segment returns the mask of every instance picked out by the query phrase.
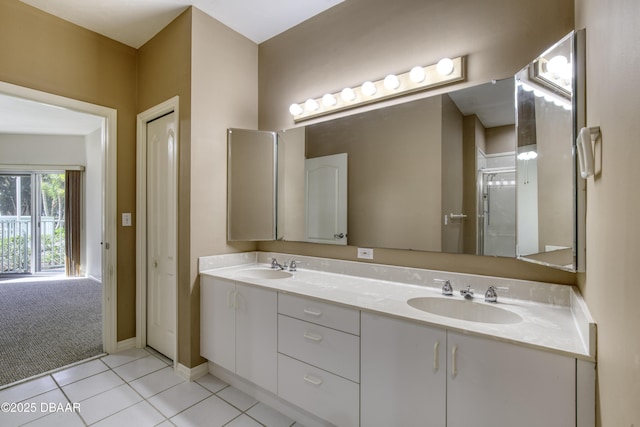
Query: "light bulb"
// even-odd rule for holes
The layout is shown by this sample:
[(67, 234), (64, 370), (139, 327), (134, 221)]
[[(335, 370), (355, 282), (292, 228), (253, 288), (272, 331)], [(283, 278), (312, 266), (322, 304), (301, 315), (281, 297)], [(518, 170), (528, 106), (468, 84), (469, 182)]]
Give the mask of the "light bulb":
[(568, 62), (567, 58), (562, 55), (557, 55), (550, 59), (546, 64), (546, 68), (549, 73), (556, 75), (560, 73), (566, 66)]
[(393, 74), (392, 74), (385, 76), (384, 82), (384, 86), (389, 90), (394, 90), (398, 88), (399, 88), (400, 84), (399, 80), (397, 76)]
[(299, 104), (295, 103), (289, 107), (289, 111), (293, 116), (297, 116), (303, 113), (303, 109), (302, 108)]
[(318, 102), (314, 99), (309, 99), (305, 101), (305, 108), (308, 112), (312, 112), (317, 110), (319, 107), (319, 106)]
[(337, 100), (334, 95), (327, 93), (322, 98), (322, 102), (324, 106), (329, 107), (336, 105), (337, 101)]
[(417, 67), (412, 68), (409, 74), (409, 77), (411, 81), (415, 83), (419, 83), (423, 82), (426, 76), (426, 74), (424, 68), (419, 66), (415, 66)]
[(367, 81), (362, 84), (361, 90), (363, 94), (367, 96), (371, 96), (375, 94), (377, 90), (375, 86), (375, 84), (370, 81)]
[(350, 88), (344, 88), (341, 92), (341, 97), (345, 102), (349, 102), (355, 100), (356, 96), (354, 91)]
[(437, 64), (436, 68), (439, 74), (446, 76), (452, 73), (454, 69), (454, 65), (452, 60), (448, 58), (442, 58)]

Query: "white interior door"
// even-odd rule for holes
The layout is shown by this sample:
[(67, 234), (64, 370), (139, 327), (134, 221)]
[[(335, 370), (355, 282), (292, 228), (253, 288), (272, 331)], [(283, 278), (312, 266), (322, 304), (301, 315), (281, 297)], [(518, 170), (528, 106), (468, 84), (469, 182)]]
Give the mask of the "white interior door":
[(338, 154), (308, 159), (305, 160), (305, 189), (306, 241), (311, 242), (343, 245), (347, 245), (347, 153)]
[(147, 344), (171, 359), (175, 359), (176, 335), (176, 291), (177, 287), (176, 262), (176, 214), (177, 150), (176, 146), (174, 112), (147, 123), (147, 266)]

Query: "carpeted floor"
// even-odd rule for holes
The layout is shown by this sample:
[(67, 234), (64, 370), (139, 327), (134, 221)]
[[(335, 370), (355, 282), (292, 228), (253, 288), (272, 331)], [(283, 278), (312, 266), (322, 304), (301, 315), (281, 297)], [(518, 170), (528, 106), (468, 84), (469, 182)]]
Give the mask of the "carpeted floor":
[(0, 385), (6, 384), (89, 358), (102, 353), (102, 289), (100, 283), (90, 279), (80, 279), (33, 281), (0, 281)]

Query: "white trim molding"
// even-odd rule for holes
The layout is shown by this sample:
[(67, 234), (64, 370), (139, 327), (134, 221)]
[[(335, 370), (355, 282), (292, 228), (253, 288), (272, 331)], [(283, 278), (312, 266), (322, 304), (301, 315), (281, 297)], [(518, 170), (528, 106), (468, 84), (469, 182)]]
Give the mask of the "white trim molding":
[[(136, 182), (136, 347), (143, 348), (147, 345), (146, 323), (147, 315), (147, 290), (146, 286), (147, 280), (146, 262), (147, 256), (146, 246), (147, 236), (146, 222), (147, 212), (146, 206), (147, 202), (146, 192), (147, 184), (146, 176), (147, 168), (147, 130), (146, 123), (172, 112), (175, 113), (175, 122), (176, 144), (179, 144), (179, 96), (175, 96), (137, 115), (136, 167), (137, 171)], [(176, 334), (174, 358), (174, 366), (178, 366), (178, 313), (177, 290), (176, 288), (175, 303), (176, 323), (175, 328)]]
[(96, 115), (104, 118), (104, 123), (102, 127), (102, 145), (101, 149), (103, 167), (102, 186), (103, 202), (102, 225), (102, 285), (103, 292), (102, 301), (103, 323), (102, 321), (103, 350), (107, 353), (115, 352), (117, 347), (117, 202), (117, 158), (116, 154), (117, 142), (117, 110), (110, 108), (36, 90), (7, 83), (0, 81), (0, 93), (80, 112)]

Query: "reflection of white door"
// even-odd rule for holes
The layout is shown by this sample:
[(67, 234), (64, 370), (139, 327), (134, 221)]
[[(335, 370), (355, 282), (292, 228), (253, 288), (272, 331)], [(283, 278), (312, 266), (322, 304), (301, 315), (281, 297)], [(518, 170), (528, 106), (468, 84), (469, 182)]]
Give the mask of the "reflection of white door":
[(147, 344), (168, 357), (174, 360), (176, 341), (176, 292), (177, 286), (176, 269), (176, 209), (177, 151), (174, 124), (174, 112), (147, 123), (147, 274)]
[(305, 240), (311, 242), (343, 245), (347, 245), (347, 153), (333, 155), (309, 159), (305, 160), (305, 180), (306, 230)]

